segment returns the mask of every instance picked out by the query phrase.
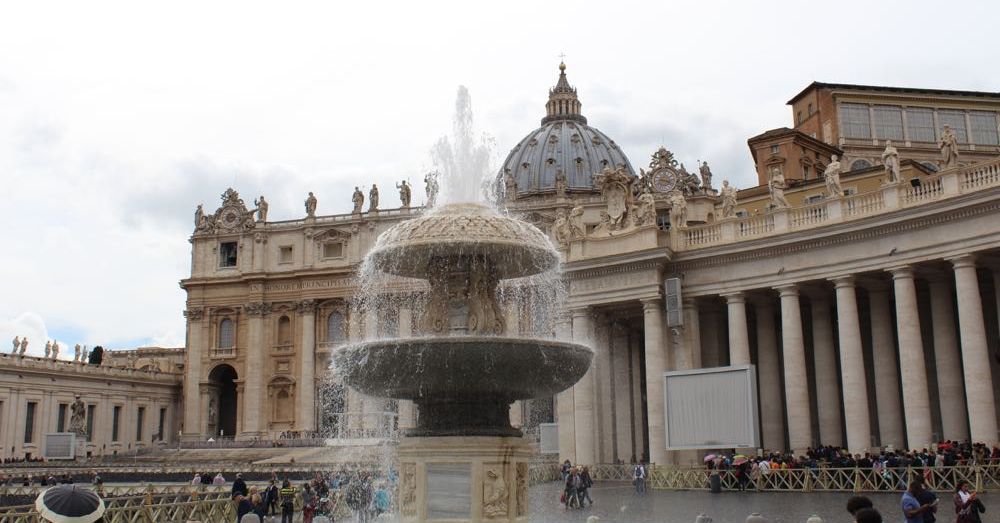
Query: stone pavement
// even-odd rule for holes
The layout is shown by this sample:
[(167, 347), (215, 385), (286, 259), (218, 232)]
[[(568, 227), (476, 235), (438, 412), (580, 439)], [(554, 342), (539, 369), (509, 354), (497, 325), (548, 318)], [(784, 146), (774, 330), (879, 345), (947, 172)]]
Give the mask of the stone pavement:
[[(693, 523), (700, 512), (713, 518), (714, 523), (742, 523), (751, 512), (760, 512), (773, 523), (803, 523), (813, 514), (819, 515), (826, 523), (851, 521), (844, 506), (851, 493), (788, 493), (724, 492), (716, 495), (705, 491), (676, 491), (648, 490), (644, 496), (638, 496), (630, 485), (619, 483), (599, 483), (590, 491), (595, 505), (584, 509), (565, 510), (558, 501), (562, 488), (561, 482), (533, 486), (530, 493), (531, 521), (541, 523), (586, 522), (588, 516), (597, 515), (600, 523)], [(887, 523), (902, 521), (898, 494), (864, 494), (871, 498)], [(938, 520), (943, 523), (955, 521), (950, 492), (938, 492), (941, 502)], [(986, 493), (982, 498), (987, 508), (986, 521), (992, 520), (990, 514), (1000, 511), (1000, 496)]]

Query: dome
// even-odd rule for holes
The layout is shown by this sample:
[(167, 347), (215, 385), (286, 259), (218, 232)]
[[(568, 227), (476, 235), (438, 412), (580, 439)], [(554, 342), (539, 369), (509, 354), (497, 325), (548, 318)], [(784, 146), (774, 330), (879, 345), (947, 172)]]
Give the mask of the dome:
[(606, 167), (624, 167), (631, 176), (635, 173), (626, 156), (615, 142), (599, 130), (588, 125), (586, 118), (580, 113), (581, 105), (578, 99), (576, 89), (571, 87), (566, 78), (564, 64), (560, 64), (560, 76), (556, 87), (550, 90), (546, 116), (542, 120), (542, 125), (523, 138), (511, 151), (504, 162), (498, 175), (499, 183), (503, 183), (508, 175), (516, 180), (518, 196), (554, 190), (556, 177), (561, 172), (566, 176), (568, 190), (594, 191), (593, 175), (600, 172)]

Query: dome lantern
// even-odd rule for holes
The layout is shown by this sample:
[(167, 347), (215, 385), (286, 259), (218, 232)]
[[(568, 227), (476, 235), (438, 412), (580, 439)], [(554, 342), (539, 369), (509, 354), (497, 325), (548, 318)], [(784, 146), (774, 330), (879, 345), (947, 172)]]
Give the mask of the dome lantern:
[(576, 89), (571, 86), (568, 82), (565, 71), (566, 67), (565, 63), (561, 62), (559, 66), (560, 74), (558, 81), (555, 87), (549, 90), (549, 98), (546, 104), (546, 109), (547, 115), (541, 121), (542, 125), (551, 122), (561, 120), (568, 120), (575, 121), (586, 124), (587, 120), (581, 113), (582, 105), (578, 98)]

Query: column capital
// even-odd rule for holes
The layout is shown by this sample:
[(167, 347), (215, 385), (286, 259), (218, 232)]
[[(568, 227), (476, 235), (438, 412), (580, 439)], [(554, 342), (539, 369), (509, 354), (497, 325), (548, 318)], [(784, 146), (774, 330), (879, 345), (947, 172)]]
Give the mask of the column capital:
[(300, 315), (311, 315), (315, 313), (317, 306), (316, 300), (310, 299), (306, 299), (295, 302), (296, 310)]
[(778, 292), (780, 297), (793, 296), (799, 296), (799, 288), (798, 284), (794, 283), (790, 283), (772, 287)]
[(568, 310), (573, 318), (579, 317), (588, 316), (592, 314), (592, 310), (590, 306), (579, 306), (577, 307), (573, 307)]
[(959, 255), (945, 258), (947, 261), (951, 262), (954, 268), (957, 269), (970, 267), (974, 269), (976, 268), (976, 259), (975, 254), (969, 253)]
[(643, 306), (643, 311), (648, 311), (657, 309), (661, 310), (665, 308), (662, 297), (657, 297), (655, 298), (646, 298), (640, 299), (640, 302)]
[(900, 265), (902, 266), (892, 267), (885, 270), (890, 273), (891, 273), (893, 280), (904, 279), (914, 279), (914, 267), (911, 265)]
[(852, 275), (846, 275), (830, 278), (828, 279), (835, 285), (833, 286), (837, 289), (848, 287), (853, 288), (856, 286), (856, 278)]
[(746, 294), (742, 291), (736, 291), (719, 295), (727, 300), (725, 301), (729, 304), (738, 303), (745, 303), (746, 299)]
[(271, 304), (264, 302), (249, 302), (244, 307), (245, 314), (250, 317), (261, 317), (269, 315), (271, 311)]
[(194, 322), (199, 321), (203, 318), (204, 312), (204, 308), (189, 308), (183, 312), (184, 317), (190, 322)]

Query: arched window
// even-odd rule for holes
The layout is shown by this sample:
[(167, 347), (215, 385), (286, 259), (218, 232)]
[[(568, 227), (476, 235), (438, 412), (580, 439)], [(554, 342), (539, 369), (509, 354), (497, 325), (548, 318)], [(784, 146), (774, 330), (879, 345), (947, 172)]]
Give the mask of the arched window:
[(292, 343), (291, 332), (291, 323), (289, 317), (283, 315), (278, 319), (277, 338), (277, 345), (289, 345)]
[(857, 159), (852, 162), (850, 168), (851, 171), (857, 170), (864, 169), (871, 167), (873, 165), (868, 160), (862, 159)]
[(235, 345), (235, 327), (233, 322), (230, 318), (225, 318), (219, 323), (218, 344), (218, 348), (233, 348)]
[(327, 317), (326, 342), (335, 342), (335, 343), (344, 341), (344, 318), (342, 313), (333, 311)]

